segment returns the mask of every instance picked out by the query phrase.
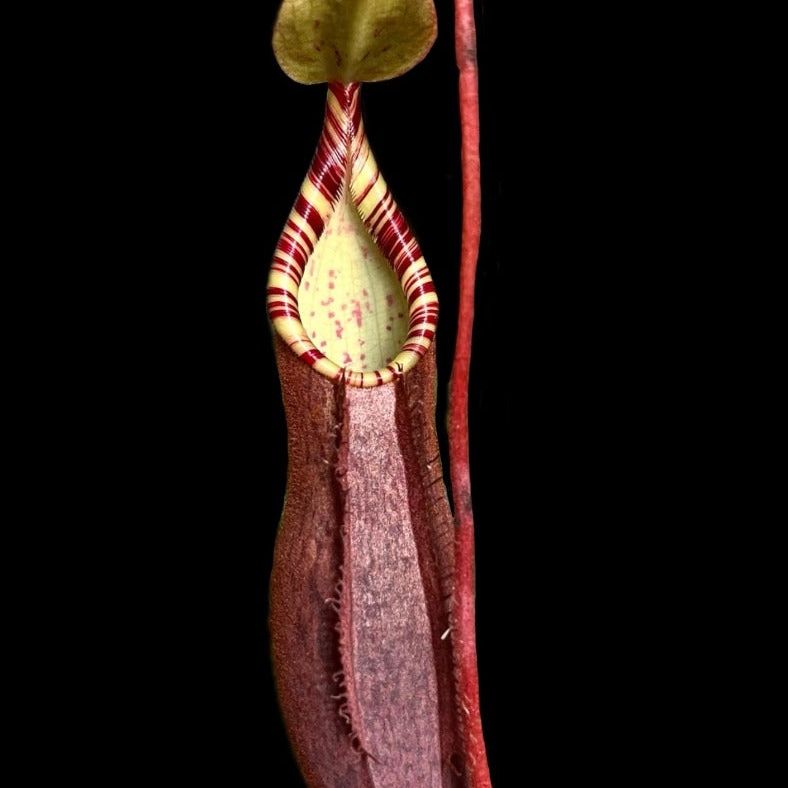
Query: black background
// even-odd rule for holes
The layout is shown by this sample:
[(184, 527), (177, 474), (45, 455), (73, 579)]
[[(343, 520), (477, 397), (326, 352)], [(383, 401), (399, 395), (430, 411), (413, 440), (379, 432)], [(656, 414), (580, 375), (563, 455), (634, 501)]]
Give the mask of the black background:
[[(9, 145), (11, 227), (22, 240), (8, 253), (6, 302), (22, 313), (8, 331), (8, 350), (26, 361), (6, 387), (21, 387), (27, 408), (7, 407), (8, 423), (23, 436), (6, 485), (20, 497), (21, 528), (10, 522), (7, 564), (23, 571), (9, 583), (9, 608), (26, 623), (7, 651), (22, 654), (32, 676), (9, 670), (9, 687), (23, 697), (21, 711), (9, 713), (14, 733), (32, 741), (23, 768), (43, 767), (100, 784), (300, 785), (276, 706), (268, 654), (267, 585), (286, 472), (285, 427), (264, 306), (264, 284), (271, 255), (314, 150), (322, 122), (324, 89), (291, 84), (274, 62), (269, 40), (278, 1), (247, 8), (162, 5), (33, 12), (31, 24), (8, 26), (20, 52), (9, 72), (8, 125), (19, 141)], [(758, 497), (738, 476), (754, 452), (737, 444), (733, 414), (758, 434), (757, 409), (738, 399), (737, 383), (761, 397), (761, 390), (730, 356), (751, 354), (746, 309), (729, 289), (753, 255), (737, 238), (749, 229), (732, 214), (753, 189), (737, 181), (731, 153), (752, 157), (737, 122), (762, 133), (756, 117), (730, 96), (750, 94), (745, 50), (706, 13), (671, 7), (532, 4), (478, 0), (484, 212), (471, 391), (471, 449), (477, 532), (478, 630), (482, 709), (493, 781), (499, 787), (601, 778), (611, 784), (667, 783), (689, 772), (761, 762), (740, 747), (739, 733), (754, 717), (727, 688), (737, 676), (750, 698), (753, 672), (739, 663), (737, 648), (756, 650), (758, 618), (745, 593), (752, 586), (739, 557)], [(452, 3), (438, 0), (439, 40), (423, 64), (401, 78), (362, 89), (369, 138), (387, 181), (423, 246), (441, 298), (439, 429), (443, 418), (455, 326), (460, 195)], [(731, 627), (731, 616), (753, 622), (742, 633)]]
[[(473, 486), (477, 533), (478, 640), (482, 711), (493, 782), (500, 787), (521, 784), (525, 772), (548, 770), (555, 778), (590, 773), (625, 774), (627, 759), (643, 745), (633, 724), (651, 694), (636, 666), (654, 644), (637, 628), (643, 616), (627, 593), (647, 559), (627, 523), (650, 523), (659, 507), (649, 492), (632, 504), (643, 482), (636, 449), (645, 429), (631, 404), (651, 382), (635, 365), (644, 345), (632, 326), (643, 301), (631, 270), (632, 234), (640, 219), (631, 196), (627, 130), (640, 121), (608, 114), (631, 88), (620, 85), (610, 99), (606, 57), (586, 44), (583, 16), (548, 19), (530, 10), (516, 27), (501, 3), (477, 3), (481, 100), (484, 206), (470, 405)], [(131, 252), (127, 270), (146, 294), (128, 329), (142, 376), (127, 374), (129, 453), (144, 449), (120, 508), (133, 515), (125, 540), (147, 555), (130, 600), (149, 595), (150, 616), (143, 615), (141, 640), (129, 646), (135, 667), (128, 673), (132, 708), (143, 704), (139, 750), (165, 756), (176, 778), (191, 773), (229, 786), (301, 786), (274, 700), (267, 635), (267, 586), (286, 473), (286, 433), (264, 304), (265, 281), (272, 252), (311, 159), (321, 128), (326, 88), (297, 86), (278, 69), (269, 44), (277, 3), (251, 13), (171, 19), (161, 34), (167, 54), (152, 62), (144, 42), (128, 71), (136, 103), (118, 121), (126, 126), (128, 179), (144, 188), (121, 244)], [(367, 133), (382, 172), (421, 243), (442, 302), (437, 344), (440, 387), (438, 423), (442, 431), (455, 327), (460, 230), (459, 130), (451, 2), (438, 1), (439, 39), (424, 63), (397, 80), (364, 86), (362, 94)], [(641, 241), (637, 249), (641, 266), (651, 251)]]

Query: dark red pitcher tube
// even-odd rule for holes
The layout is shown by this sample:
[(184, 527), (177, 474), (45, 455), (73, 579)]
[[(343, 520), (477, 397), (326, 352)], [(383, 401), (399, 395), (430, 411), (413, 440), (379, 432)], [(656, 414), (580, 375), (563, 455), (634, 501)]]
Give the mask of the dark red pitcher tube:
[(449, 620), (453, 560), (453, 524), (445, 494), (434, 423), (435, 377), (433, 352), (397, 383), (370, 389), (333, 384), (302, 363), (277, 339), (277, 355), (288, 424), (290, 460), (286, 503), (276, 546), (272, 579), (270, 624), (277, 686), (285, 720), (301, 770), (310, 786), (461, 786), (462, 754), (458, 748)]

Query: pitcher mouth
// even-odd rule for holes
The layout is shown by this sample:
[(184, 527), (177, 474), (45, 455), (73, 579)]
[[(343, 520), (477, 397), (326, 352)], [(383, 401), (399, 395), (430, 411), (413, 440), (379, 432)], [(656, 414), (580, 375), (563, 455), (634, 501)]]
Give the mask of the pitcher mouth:
[(411, 370), (432, 344), (438, 316), (438, 302), (435, 287), (418, 244), (394, 200), (376, 164), (365, 135), (359, 105), (359, 84), (330, 84), (324, 127), (315, 156), (278, 244), (268, 280), (267, 307), (274, 329), (297, 356), (326, 378), (362, 388), (387, 384)]

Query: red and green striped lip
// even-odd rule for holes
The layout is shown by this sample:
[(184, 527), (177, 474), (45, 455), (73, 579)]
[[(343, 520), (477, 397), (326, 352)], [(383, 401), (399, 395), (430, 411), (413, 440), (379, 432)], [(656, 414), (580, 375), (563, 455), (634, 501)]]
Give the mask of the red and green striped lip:
[(268, 280), (267, 311), (275, 331), (301, 360), (329, 379), (358, 387), (381, 386), (405, 374), (416, 365), (431, 345), (438, 320), (438, 298), (420, 247), (378, 169), (366, 137), (359, 104), (359, 83), (330, 83), (324, 124), (317, 151), (276, 248)]

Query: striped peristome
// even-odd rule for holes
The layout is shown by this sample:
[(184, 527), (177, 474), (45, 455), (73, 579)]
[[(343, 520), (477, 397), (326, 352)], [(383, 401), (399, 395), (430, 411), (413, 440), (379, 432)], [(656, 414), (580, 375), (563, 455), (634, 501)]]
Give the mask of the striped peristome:
[[(438, 315), (438, 302), (434, 285), (420, 248), (391, 194), (371, 152), (362, 123), (359, 99), (359, 83), (342, 84), (332, 83), (329, 87), (324, 125), (316, 153), (276, 248), (268, 279), (267, 310), (275, 330), (297, 356), (327, 378), (358, 387), (372, 387), (391, 382), (413, 368), (433, 341)], [(405, 296), (408, 308), (408, 331), (404, 343), (390, 363), (372, 371), (364, 371), (341, 365), (327, 356), (313, 344), (302, 322), (299, 310), (299, 288), (310, 257), (345, 189), (349, 189), (351, 199), (364, 226), (396, 274)]]

